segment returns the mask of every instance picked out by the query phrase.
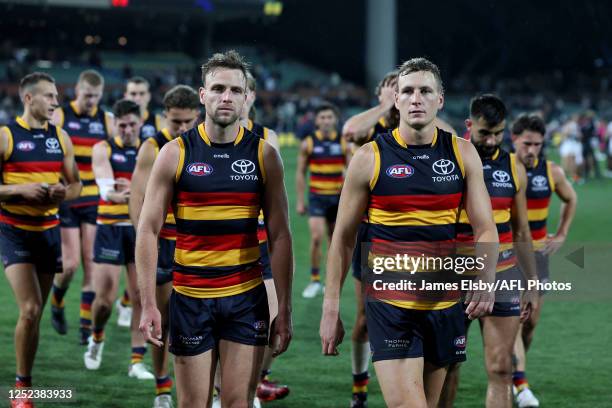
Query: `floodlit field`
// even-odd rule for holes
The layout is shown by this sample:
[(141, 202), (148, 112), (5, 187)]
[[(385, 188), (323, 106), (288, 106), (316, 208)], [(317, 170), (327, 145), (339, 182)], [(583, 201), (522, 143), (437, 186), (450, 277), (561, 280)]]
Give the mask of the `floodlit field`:
[[(609, 351), (612, 329), (610, 291), (604, 301), (603, 290), (594, 290), (591, 297), (576, 295), (577, 300), (555, 300), (552, 294), (544, 306), (541, 323), (529, 355), (528, 378), (543, 407), (612, 407), (612, 356)], [(318, 331), (322, 298), (302, 299), (301, 294), (309, 276), (307, 219), (296, 215), (294, 209), (294, 173), (297, 149), (287, 147), (283, 152), (286, 174), (286, 182), (291, 203), (291, 217), (296, 263), (293, 311), (294, 339), (287, 353), (279, 358), (273, 367), (272, 377), (290, 385), (291, 393), (285, 400), (267, 404), (271, 407), (347, 407), (351, 396), (350, 332), (354, 318), (354, 292), (352, 278), (348, 278), (343, 294), (342, 313), (347, 335), (338, 357), (322, 357)], [(42, 319), (40, 345), (33, 375), (35, 387), (70, 387), (75, 388), (78, 402), (67, 406), (90, 407), (151, 407), (154, 394), (154, 381), (139, 381), (127, 377), (130, 349), (128, 329), (117, 327), (114, 313), (107, 328), (103, 362), (99, 371), (87, 371), (83, 364), (84, 347), (77, 343), (80, 273), (66, 297), (66, 308), (70, 326), (68, 336), (59, 336), (52, 330), (48, 307)], [(558, 256), (552, 261), (552, 278), (561, 276), (571, 279), (583, 273), (580, 287), (589, 290), (588, 275), (591, 269), (611, 264), (610, 252), (605, 249), (612, 226), (610, 207), (612, 200), (612, 181), (605, 180), (576, 187), (579, 198), (578, 212), (568, 241), (576, 245), (586, 242), (597, 243), (592, 247), (587, 247), (584, 271)], [(460, 407), (483, 407), (486, 385), (480, 336), (477, 325), (473, 325), (468, 340), (468, 362), (462, 367), (462, 377), (456, 405)], [(13, 331), (17, 315), (16, 304), (5, 279), (0, 290), (0, 386), (12, 386), (14, 379)], [(370, 407), (384, 407), (380, 390), (372, 371), (370, 386)], [(550, 225), (554, 228), (558, 218), (559, 201), (554, 198)], [(610, 287), (610, 278), (602, 279), (598, 289)], [(40, 408), (64, 406), (60, 403), (39, 404)], [(144, 359), (150, 364), (150, 352)]]

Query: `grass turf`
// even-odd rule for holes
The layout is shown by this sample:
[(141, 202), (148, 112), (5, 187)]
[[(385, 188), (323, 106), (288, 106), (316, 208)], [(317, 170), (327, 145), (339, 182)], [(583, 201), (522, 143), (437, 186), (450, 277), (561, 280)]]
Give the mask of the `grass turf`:
[[(612, 359), (609, 348), (612, 337), (612, 321), (610, 317), (610, 295), (603, 290), (611, 286), (605, 276), (597, 297), (576, 296), (577, 300), (557, 301), (554, 294), (548, 296), (529, 358), (528, 373), (530, 383), (544, 407), (612, 407)], [(291, 386), (291, 394), (284, 400), (267, 404), (272, 408), (293, 407), (347, 407), (349, 402), (351, 385), (350, 334), (354, 318), (354, 292), (350, 276), (343, 292), (342, 317), (348, 334), (337, 358), (321, 356), (318, 330), (321, 308), (321, 297), (309, 300), (302, 299), (301, 292), (308, 280), (309, 267), (307, 218), (295, 215), (294, 171), (297, 151), (294, 147), (283, 150), (289, 198), (296, 264), (293, 308), (294, 338), (289, 350), (274, 364), (272, 376)], [(67, 314), (71, 326), (67, 336), (58, 336), (51, 327), (48, 306), (42, 319), (40, 344), (33, 375), (36, 387), (71, 387), (76, 389), (77, 402), (73, 404), (39, 403), (39, 407), (75, 406), (84, 407), (136, 407), (151, 406), (154, 389), (154, 381), (140, 381), (126, 377), (130, 357), (129, 330), (117, 326), (114, 312), (107, 327), (107, 339), (102, 366), (96, 373), (84, 369), (82, 357), (85, 348), (77, 344), (80, 273), (77, 278), (66, 296)], [(586, 268), (581, 272), (559, 256), (551, 261), (552, 277), (565, 276), (571, 279), (609, 262), (608, 232), (612, 230), (608, 204), (612, 198), (612, 182), (605, 180), (576, 187), (580, 200), (578, 212), (568, 240), (576, 245), (583, 242), (600, 243), (587, 251)], [(486, 384), (479, 330), (473, 327), (469, 334), (468, 360), (463, 367), (456, 407), (483, 407)], [(15, 372), (13, 344), (13, 332), (18, 313), (10, 288), (6, 279), (0, 290), (0, 386), (12, 386)], [(385, 406), (372, 369), (369, 404), (372, 408)], [(550, 224), (554, 230), (558, 217), (559, 200), (553, 199)], [(149, 353), (144, 360), (150, 362)]]

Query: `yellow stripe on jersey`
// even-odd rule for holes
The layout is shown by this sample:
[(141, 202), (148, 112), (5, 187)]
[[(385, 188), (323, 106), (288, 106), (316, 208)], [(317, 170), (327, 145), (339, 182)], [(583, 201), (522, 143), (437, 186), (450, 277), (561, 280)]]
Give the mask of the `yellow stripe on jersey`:
[(443, 310), (455, 305), (459, 299), (453, 301), (444, 301), (440, 302), (432, 301), (408, 301), (386, 300), (382, 300), (383, 302), (397, 307), (410, 309), (423, 310)]
[(243, 293), (256, 287), (263, 283), (263, 279), (260, 277), (235, 285), (219, 288), (200, 288), (181, 286), (173, 286), (175, 291), (183, 295), (196, 298), (215, 298), (235, 295)]
[[(498, 224), (509, 222), (511, 218), (511, 209), (500, 209), (498, 210), (493, 210), (494, 222)], [(466, 211), (462, 209), (459, 218), (459, 223), (466, 224), (471, 224), (468, 217)]]
[(333, 190), (335, 191), (334, 195), (338, 193), (343, 183), (342, 181), (329, 181), (315, 180), (311, 180), (310, 183), (310, 187), (312, 188), (324, 190)]
[(4, 158), (3, 156), (4, 161), (7, 161), (10, 157), (12, 153), (13, 149), (13, 136), (11, 131), (9, 127), (5, 127), (1, 128), (4, 129), (7, 134), (7, 148), (5, 152), (4, 153)]
[(180, 176), (183, 170), (185, 158), (185, 146), (183, 141), (180, 137), (176, 139), (179, 147), (179, 159), (176, 171), (175, 177), (175, 181), (178, 182), (180, 178)]
[(55, 205), (51, 205), (47, 207), (37, 206), (36, 207), (23, 204), (16, 204), (2, 203), (1, 207), (6, 210), (12, 214), (21, 215), (33, 216), (37, 217), (42, 216), (50, 216), (54, 215), (58, 213), (58, 207)]
[(183, 266), (196, 267), (220, 267), (241, 265), (256, 262), (260, 257), (259, 245), (249, 248), (243, 248), (219, 251), (190, 251), (176, 248), (174, 256), (175, 262)]
[(262, 175), (264, 185), (266, 182), (266, 174), (264, 164), (264, 147), (266, 142), (265, 141), (260, 139), (258, 146), (258, 156), (259, 168)]
[(311, 173), (343, 173), (344, 169), (345, 169), (345, 165), (341, 163), (337, 164), (316, 164), (312, 163), (308, 165)]
[(93, 171), (79, 171), (79, 175), (81, 180), (94, 180), (95, 178)]
[(458, 138), (455, 134), (452, 137), (452, 142), (453, 150), (461, 172), (462, 173), (462, 177), (465, 177), (465, 170), (463, 161), (461, 153), (458, 144)]
[(82, 188), (80, 196), (95, 196), (99, 194), (98, 186), (95, 184), (89, 186), (85, 186)]
[(380, 171), (381, 161), (379, 148), (377, 144), (378, 143), (372, 142), (371, 144), (374, 154), (375, 161), (374, 168), (374, 172), (371, 179), (370, 180), (370, 190), (373, 190), (378, 180), (379, 175)]
[(549, 208), (544, 208), (540, 209), (528, 209), (528, 221), (538, 221), (545, 220), (548, 216), (549, 212)]
[(93, 147), (91, 146), (86, 146), (74, 145), (73, 148), (75, 156), (80, 156), (91, 157), (92, 155)]
[(98, 207), (98, 214), (103, 217), (105, 214), (110, 215), (124, 215), (128, 214), (128, 204), (114, 204), (110, 205), (100, 204)]
[(176, 216), (181, 219), (186, 220), (202, 221), (209, 220), (225, 220), (234, 219), (257, 218), (260, 209), (259, 206), (226, 206), (220, 205), (218, 206), (196, 206), (190, 207), (178, 206), (176, 210)]
[(14, 184), (37, 183), (42, 183), (55, 184), (59, 182), (59, 173), (55, 172), (4, 172), (2, 176), (4, 184)]
[(457, 213), (456, 209), (429, 211), (423, 210), (406, 212), (396, 211), (388, 211), (374, 208), (370, 208), (368, 214), (370, 224), (380, 224), (388, 226), (418, 226), (441, 225), (454, 224), (456, 221)]
[(555, 184), (552, 174), (552, 162), (548, 161), (547, 162), (546, 164), (547, 168), (547, 175), (551, 192), (554, 192), (556, 187)]
[(510, 153), (510, 165), (513, 179), (516, 186), (516, 192), (520, 191), (521, 185), (520, 181), (517, 174), (516, 163), (516, 157), (514, 153)]

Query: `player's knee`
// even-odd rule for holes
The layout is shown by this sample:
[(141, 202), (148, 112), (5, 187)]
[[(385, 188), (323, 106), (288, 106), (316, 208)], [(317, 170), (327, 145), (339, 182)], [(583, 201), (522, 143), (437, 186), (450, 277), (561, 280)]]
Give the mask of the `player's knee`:
[(29, 302), (23, 303), (20, 309), (20, 319), (25, 322), (29, 324), (36, 324), (40, 320), (42, 313), (42, 305), (40, 302), (33, 301)]
[(322, 235), (324, 234), (317, 232), (313, 232), (311, 236), (311, 245), (314, 247), (320, 247), (322, 242)]
[(78, 258), (74, 257), (64, 257), (62, 261), (62, 270), (65, 277), (72, 277), (78, 268), (79, 266), (79, 262)]
[(368, 337), (367, 327), (366, 320), (365, 316), (358, 315), (353, 328), (352, 337), (353, 340), (362, 342), (367, 341)]
[(95, 307), (102, 313), (110, 313), (112, 310), (113, 299), (108, 295), (106, 294), (97, 294), (95, 300)]
[(512, 358), (510, 353), (501, 352), (495, 354), (487, 363), (487, 372), (489, 377), (504, 378), (510, 380), (512, 375)]

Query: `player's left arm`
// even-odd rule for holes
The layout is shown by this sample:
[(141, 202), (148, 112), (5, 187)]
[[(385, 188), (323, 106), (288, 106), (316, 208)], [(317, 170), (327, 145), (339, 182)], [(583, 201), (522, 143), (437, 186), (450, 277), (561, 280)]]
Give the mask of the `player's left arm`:
[(278, 316), (274, 319), (270, 333), (271, 344), (275, 344), (277, 335), (279, 339), (274, 351), (274, 355), (278, 355), (286, 351), (292, 336), (291, 306), (292, 302), (291, 297), (293, 274), (293, 265), (292, 240), (289, 227), (288, 202), (284, 181), (283, 168), (282, 162), (277, 150), (262, 140), (265, 178), (265, 187), (263, 205), (264, 216), (267, 233), (271, 267), (278, 300)]
[(549, 238), (542, 252), (545, 254), (554, 254), (563, 245), (574, 217), (577, 205), (577, 194), (567, 179), (562, 168), (551, 162), (551, 173), (555, 187), (555, 192), (562, 202), (560, 213), (560, 220), (555, 235)]
[(277, 134), (274, 130), (270, 129), (267, 129), (267, 135), (265, 140), (273, 147), (278, 151), (280, 151), (279, 139)]
[[(518, 191), (515, 194), (511, 211), (511, 219), (513, 238), (513, 244), (516, 254), (519, 266), (526, 280), (537, 280), (537, 272), (531, 234), (528, 221), (527, 202), (526, 196), (527, 178), (525, 166), (518, 159), (514, 163), (516, 171)], [(521, 321), (526, 321), (538, 306), (539, 294), (537, 288), (533, 288), (523, 293), (521, 309)]]
[(49, 187), (49, 196), (51, 200), (57, 202), (65, 200), (71, 200), (77, 198), (80, 194), (82, 187), (76, 162), (74, 153), (74, 149), (70, 138), (66, 132), (62, 129), (58, 129), (58, 137), (59, 137), (64, 150), (64, 157), (62, 165), (62, 176), (67, 185), (60, 183)]

